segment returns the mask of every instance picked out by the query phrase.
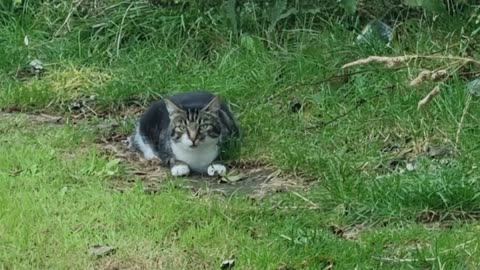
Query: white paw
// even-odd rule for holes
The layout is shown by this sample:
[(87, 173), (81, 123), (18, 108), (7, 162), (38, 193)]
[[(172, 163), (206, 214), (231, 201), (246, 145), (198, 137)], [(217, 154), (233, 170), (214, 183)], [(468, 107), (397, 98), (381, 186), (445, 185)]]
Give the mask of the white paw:
[(131, 136), (127, 137), (127, 139), (123, 140), (122, 141), (122, 142), (127, 148), (131, 150), (133, 149), (132, 140)]
[(223, 176), (225, 175), (227, 170), (225, 166), (220, 164), (212, 164), (207, 168), (207, 172), (209, 176), (213, 176), (218, 175)]
[(154, 153), (152, 152), (144, 152), (144, 159), (147, 160), (151, 160), (155, 158), (156, 157)]
[(190, 170), (188, 166), (183, 164), (178, 164), (180, 165), (175, 165), (171, 168), (171, 172), (173, 176), (187, 176), (190, 172)]

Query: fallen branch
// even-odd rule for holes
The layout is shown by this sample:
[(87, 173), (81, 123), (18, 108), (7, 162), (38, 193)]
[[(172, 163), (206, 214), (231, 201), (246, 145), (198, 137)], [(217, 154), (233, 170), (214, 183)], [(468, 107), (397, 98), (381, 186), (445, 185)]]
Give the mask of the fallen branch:
[(394, 57), (384, 56), (371, 56), (367, 58), (354, 61), (343, 65), (342, 68), (346, 68), (354, 66), (367, 64), (370, 63), (382, 63), (386, 65), (386, 67), (393, 67), (401, 63), (411, 60), (420, 58), (425, 59), (440, 59), (457, 60), (463, 62), (464, 64), (468, 63), (472, 63), (480, 65), (480, 61), (471, 58), (451, 56), (433, 55), (407, 55), (403, 56), (398, 56)]
[(434, 87), (423, 99), (418, 102), (418, 106), (417, 109), (419, 109), (423, 107), (429, 103), (432, 99), (440, 93), (440, 89), (439, 85), (438, 85)]
[(392, 57), (380, 56), (371, 56), (365, 59), (360, 59), (353, 62), (348, 63), (342, 66), (342, 68), (346, 68), (359, 65), (362, 65), (370, 63), (382, 63), (386, 65), (386, 67), (393, 67), (399, 64), (400, 63), (404, 62), (409, 59), (407, 56)]
[(410, 84), (411, 87), (415, 87), (421, 84), (425, 81), (429, 80), (430, 76), (431, 78), (432, 71), (428, 70), (422, 70), (418, 75), (418, 76), (411, 81)]
[(436, 259), (434, 258), (414, 259), (408, 258), (400, 259), (402, 258), (396, 258), (376, 257), (372, 257), (373, 259), (383, 261), (395, 263), (402, 263), (409, 262), (407, 263), (416, 262), (429, 261), (433, 261)]

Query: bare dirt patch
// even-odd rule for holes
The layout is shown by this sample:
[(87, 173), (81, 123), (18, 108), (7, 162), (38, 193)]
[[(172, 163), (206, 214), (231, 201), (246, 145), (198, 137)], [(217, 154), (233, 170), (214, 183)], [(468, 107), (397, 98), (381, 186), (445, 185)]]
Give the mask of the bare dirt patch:
[(456, 210), (442, 211), (429, 209), (425, 209), (425, 210), (419, 213), (416, 218), (416, 222), (422, 224), (428, 225), (431, 227), (449, 228), (460, 221), (463, 222), (471, 222), (476, 221), (480, 219), (480, 211), (468, 211)]
[[(202, 175), (194, 175), (183, 178), (174, 178), (170, 176), (168, 168), (162, 166), (159, 161), (146, 161), (137, 153), (130, 150), (125, 141), (127, 137), (116, 134), (108, 138), (100, 138), (97, 143), (98, 147), (104, 150), (107, 154), (119, 159), (126, 165), (128, 176), (141, 178), (144, 183), (145, 192), (150, 193), (155, 193), (160, 192), (163, 186), (170, 183), (192, 190), (197, 194), (214, 193), (218, 193), (227, 196), (236, 193), (247, 196), (253, 199), (260, 199), (270, 194), (306, 188), (307, 182), (302, 177), (290, 175), (276, 168), (258, 160), (240, 160), (227, 163), (230, 173), (226, 177), (210, 177)], [(112, 183), (112, 187), (120, 190), (132, 184), (132, 181), (127, 178), (115, 178)]]
[(100, 258), (94, 258), (92, 268), (98, 270), (132, 270), (155, 269), (215, 269), (211, 263), (191, 256), (187, 251), (177, 249), (173, 247), (158, 248), (158, 245), (154, 246), (149, 243), (141, 243), (147, 245), (143, 247), (139, 247), (138, 244), (134, 244), (119, 250), (119, 253), (114, 255)]
[(43, 113), (30, 114), (22, 113), (18, 113), (13, 111), (5, 112), (0, 112), (0, 119), (12, 120), (14, 119), (23, 118), (30, 122), (34, 125), (49, 124), (63, 124), (64, 122), (63, 118), (59, 116), (51, 115)]
[[(167, 184), (173, 184), (183, 188), (190, 189), (198, 195), (216, 193), (228, 196), (235, 194), (245, 195), (253, 199), (260, 199), (270, 194), (295, 190), (305, 189), (310, 181), (299, 175), (291, 175), (260, 160), (238, 160), (227, 163), (229, 170), (227, 177), (210, 177), (203, 175), (194, 175), (184, 178), (174, 178), (170, 176), (169, 169), (161, 165), (159, 161), (146, 161), (137, 153), (130, 150), (126, 143), (127, 135), (118, 132), (118, 125), (110, 123), (89, 125), (87, 119), (75, 121), (81, 121), (83, 125), (90, 126), (98, 131), (97, 147), (102, 150), (108, 156), (119, 159), (126, 167), (126, 174), (111, 176), (109, 183), (109, 188), (119, 191), (132, 187), (137, 179), (142, 179), (146, 193), (157, 193)], [(32, 114), (12, 112), (13, 113), (0, 112), (0, 119), (24, 117), (34, 125), (53, 124), (60, 125), (70, 121), (66, 121), (63, 117), (40, 113)]]

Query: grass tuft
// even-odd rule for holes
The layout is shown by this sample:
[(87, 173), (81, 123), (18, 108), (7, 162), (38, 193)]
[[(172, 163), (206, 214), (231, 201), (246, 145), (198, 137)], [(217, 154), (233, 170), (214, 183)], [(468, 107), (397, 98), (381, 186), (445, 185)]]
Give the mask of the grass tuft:
[[(237, 269), (352, 269), (408, 269), (412, 268), (475, 269), (480, 265), (477, 252), (480, 196), (478, 162), (480, 158), (479, 137), (479, 99), (467, 93), (466, 83), (479, 74), (476, 64), (451, 63), (445, 59), (451, 56), (478, 60), (480, 56), (475, 47), (475, 21), (468, 18), (440, 19), (407, 17), (395, 24), (396, 38), (388, 47), (377, 42), (357, 44), (355, 27), (348, 28), (348, 19), (330, 18), (319, 12), (290, 9), (290, 2), (271, 18), (255, 13), (263, 6), (248, 2), (240, 11), (238, 24), (235, 32), (220, 3), (191, 5), (152, 5), (147, 2), (130, 3), (110, 1), (45, 1), (41, 4), (23, 0), (22, 8), (9, 9), (0, 19), (0, 79), (0, 107), (2, 111), (45, 112), (63, 117), (64, 125), (35, 121), (23, 114), (0, 114), (0, 268), (41, 269), (129, 268), (134, 269), (210, 269), (218, 267), (224, 259), (235, 259)], [(233, 155), (241, 160), (260, 161), (279, 170), (313, 181), (308, 190), (280, 193), (256, 202), (240, 196), (223, 197), (211, 194), (196, 194), (180, 189), (172, 182), (156, 194), (144, 193), (144, 181), (128, 174), (123, 164), (97, 147), (97, 139), (110, 133), (117, 142), (132, 131), (138, 112), (153, 101), (171, 94), (194, 89), (206, 89), (218, 94), (230, 102), (242, 129), (241, 149)], [(435, 86), (427, 79), (413, 89), (409, 84), (424, 69), (433, 69), (459, 67), (440, 83), (441, 93), (419, 111), (416, 104)], [(391, 69), (378, 65), (341, 67), (347, 63), (377, 55), (393, 58), (406, 55), (433, 56), (439, 59), (412, 58)], [(14, 76), (35, 59), (42, 61), (45, 67), (44, 75), (19, 78)], [(115, 254), (102, 258), (91, 257), (86, 251), (93, 245), (108, 245), (118, 249)], [(117, 190), (111, 188), (111, 179), (131, 182), (128, 188)]]

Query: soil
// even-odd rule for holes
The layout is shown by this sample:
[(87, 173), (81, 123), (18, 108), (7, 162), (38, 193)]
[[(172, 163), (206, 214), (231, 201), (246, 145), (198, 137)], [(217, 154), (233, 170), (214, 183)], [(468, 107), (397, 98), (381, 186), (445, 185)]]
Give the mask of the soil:
[(302, 176), (289, 174), (261, 160), (238, 160), (227, 162), (228, 172), (227, 177), (211, 177), (204, 175), (192, 175), (188, 177), (176, 178), (171, 176), (168, 168), (161, 165), (159, 161), (146, 161), (137, 153), (130, 150), (126, 143), (128, 135), (120, 133), (118, 125), (107, 121), (103, 124), (89, 124), (89, 119), (65, 119), (66, 117), (52, 115), (39, 112), (35, 113), (24, 113), (15, 111), (13, 112), (0, 112), (0, 119), (14, 118), (21, 117), (35, 125), (43, 125), (48, 124), (59, 126), (69, 123), (73, 123), (78, 126), (84, 126), (99, 130), (96, 145), (108, 159), (119, 159), (126, 169), (124, 174), (120, 176), (113, 176), (108, 179), (108, 185), (112, 190), (121, 191), (132, 187), (137, 180), (142, 181), (145, 193), (154, 194), (159, 192), (167, 185), (173, 185), (191, 190), (197, 195), (214, 194), (220, 194), (226, 196), (230, 196), (234, 194), (245, 196), (252, 199), (260, 199), (272, 194), (294, 190), (301, 190), (307, 188), (308, 182)]

